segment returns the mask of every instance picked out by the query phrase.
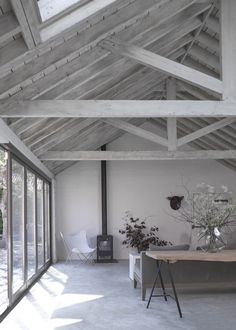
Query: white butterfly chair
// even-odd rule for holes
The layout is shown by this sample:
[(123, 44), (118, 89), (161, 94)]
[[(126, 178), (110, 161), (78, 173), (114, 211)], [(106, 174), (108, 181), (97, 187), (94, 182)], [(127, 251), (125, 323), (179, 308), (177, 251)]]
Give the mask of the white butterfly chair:
[(76, 233), (76, 242), (77, 248), (76, 248), (79, 252), (80, 259), (84, 262), (94, 262), (94, 260), (96, 248), (91, 248), (88, 243), (86, 231), (85, 230), (81, 230), (77, 235)]
[(60, 235), (64, 246), (67, 254), (66, 262), (68, 261), (72, 261), (72, 258), (73, 254), (80, 258), (80, 252), (78, 248), (72, 248), (70, 244), (66, 238), (64, 236), (62, 232), (60, 232)]

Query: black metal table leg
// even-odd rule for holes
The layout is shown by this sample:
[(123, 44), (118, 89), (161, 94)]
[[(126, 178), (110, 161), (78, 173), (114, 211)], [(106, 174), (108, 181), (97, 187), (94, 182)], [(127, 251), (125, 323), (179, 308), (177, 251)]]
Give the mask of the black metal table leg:
[[(159, 276), (162, 289), (163, 293), (163, 295), (166, 302), (167, 300), (167, 294), (166, 293), (164, 284), (161, 272), (161, 269), (159, 269)], [(159, 264), (159, 261), (156, 262)]]
[(161, 261), (159, 264), (157, 261), (157, 274), (153, 284), (153, 286), (151, 290), (151, 291), (147, 305), (147, 308), (149, 308), (149, 306), (151, 299), (153, 295), (154, 290), (156, 286), (157, 281), (161, 270)]
[(173, 277), (171, 270), (170, 264), (168, 260), (167, 263), (167, 265), (169, 276), (171, 283), (174, 294), (175, 299), (177, 306), (180, 317), (181, 318), (182, 318), (182, 314), (178, 298), (174, 282)]

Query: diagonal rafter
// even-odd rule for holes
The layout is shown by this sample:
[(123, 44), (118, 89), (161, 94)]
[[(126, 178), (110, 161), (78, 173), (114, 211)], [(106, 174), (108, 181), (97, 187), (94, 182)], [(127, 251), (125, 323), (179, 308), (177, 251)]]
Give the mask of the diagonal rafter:
[(204, 27), (207, 20), (210, 16), (215, 7), (216, 2), (218, 1), (214, 0), (211, 5), (211, 6), (207, 12), (204, 16), (205, 16), (202, 22), (202, 23), (195, 33), (191, 43), (190, 44), (187, 49), (185, 53), (182, 58), (181, 57), (180, 63), (183, 63), (188, 55), (189, 52), (197, 39), (201, 32), (203, 28)]
[(167, 139), (161, 137), (156, 134), (155, 134), (144, 129), (131, 124), (125, 121), (117, 119), (106, 119), (102, 121), (113, 126), (117, 128), (125, 131), (129, 133), (145, 139), (163, 146), (167, 146), (169, 144), (168, 143)]
[(200, 138), (213, 132), (217, 130), (233, 123), (236, 121), (236, 118), (225, 118), (223, 119), (218, 121), (205, 127), (187, 135), (179, 139), (178, 140), (178, 146), (181, 146)]
[(118, 39), (113, 37), (102, 41), (100, 44), (102, 47), (112, 52), (112, 53), (127, 57), (136, 61), (137, 62), (152, 68), (159, 71), (166, 73), (181, 80), (186, 81), (194, 85), (204, 87), (220, 94), (222, 94), (223, 89), (222, 85), (222, 81), (213, 77), (207, 75), (201, 72), (194, 69), (188, 67), (182, 64), (175, 62), (164, 57), (151, 52), (142, 48), (122, 41)]

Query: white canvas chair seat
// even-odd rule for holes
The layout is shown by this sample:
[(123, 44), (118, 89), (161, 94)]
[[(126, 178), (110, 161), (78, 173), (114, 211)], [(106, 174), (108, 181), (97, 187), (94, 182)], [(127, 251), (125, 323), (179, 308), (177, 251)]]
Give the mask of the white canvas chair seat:
[(93, 262), (96, 249), (97, 248), (90, 248), (88, 244), (87, 238), (86, 231), (82, 230), (77, 234), (70, 236), (70, 241), (66, 239), (65, 238), (62, 232), (60, 232), (60, 235), (64, 245), (67, 255), (66, 261), (72, 261), (72, 259), (73, 255), (80, 259), (81, 261), (86, 262)]
[(85, 262), (93, 262), (94, 260), (94, 256), (96, 249), (97, 248), (91, 248), (88, 243), (86, 231), (84, 230), (82, 230), (77, 234), (73, 236), (77, 239), (73, 241), (77, 242), (76, 243), (76, 250), (79, 251), (79, 255), (81, 260)]

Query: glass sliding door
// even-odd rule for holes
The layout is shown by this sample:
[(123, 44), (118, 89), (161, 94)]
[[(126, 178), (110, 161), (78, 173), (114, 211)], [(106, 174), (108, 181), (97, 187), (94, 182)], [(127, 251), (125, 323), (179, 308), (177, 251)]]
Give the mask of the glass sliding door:
[(38, 260), (38, 269), (42, 267), (44, 263), (44, 199), (43, 184), (43, 180), (37, 178), (37, 207), (36, 205), (37, 211), (37, 248), (38, 256), (37, 254)]
[(51, 259), (50, 226), (50, 184), (37, 170), (32, 164), (25, 163), (25, 158), (20, 156), (17, 152), (11, 151), (10, 147), (6, 144), (7, 151), (0, 146), (0, 323), (5, 314), (6, 308), (12, 308), (17, 299), (23, 295), (28, 286), (32, 284), (36, 279), (45, 270)]
[(26, 224), (27, 232), (27, 276), (28, 280), (30, 278), (35, 274), (36, 270), (36, 228), (35, 199), (35, 195), (36, 179), (35, 175), (31, 172), (27, 170), (27, 226)]
[(7, 252), (8, 254), (7, 245), (7, 156), (7, 152), (0, 147), (0, 314), (7, 308), (8, 304), (8, 271)]
[(24, 230), (25, 225), (24, 220), (24, 166), (17, 162), (16, 160), (12, 159), (12, 177), (11, 175), (12, 183), (12, 225), (11, 223), (12, 231), (12, 289), (13, 295), (19, 289), (23, 286), (24, 282)]
[(45, 183), (44, 184), (44, 196), (45, 214), (45, 259), (47, 262), (50, 258), (50, 195), (49, 184)]

